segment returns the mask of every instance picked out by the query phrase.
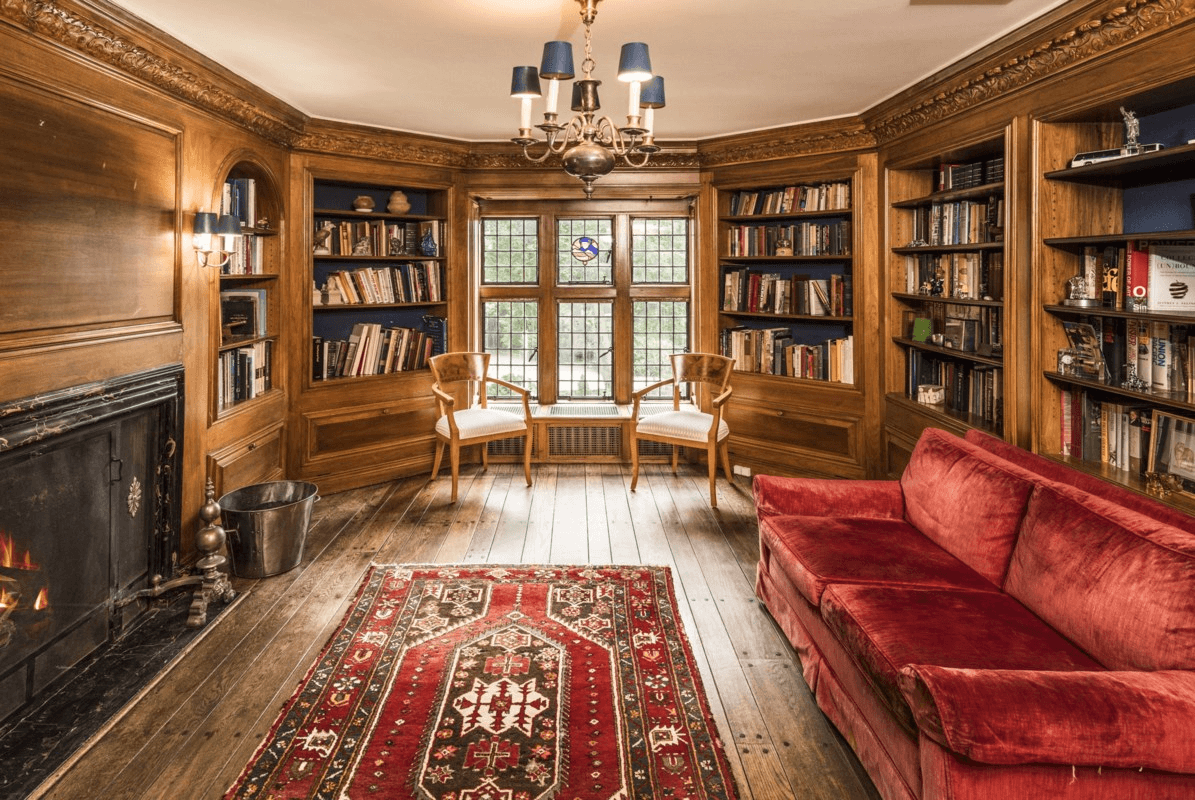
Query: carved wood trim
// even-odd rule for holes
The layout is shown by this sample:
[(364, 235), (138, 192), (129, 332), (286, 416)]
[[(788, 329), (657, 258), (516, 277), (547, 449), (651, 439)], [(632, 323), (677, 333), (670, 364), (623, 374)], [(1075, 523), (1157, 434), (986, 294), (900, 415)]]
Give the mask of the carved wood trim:
[[(561, 169), (561, 159), (557, 156), (551, 156), (541, 163), (530, 162), (512, 145), (509, 151), (470, 151), (468, 158), (468, 168), (477, 170), (504, 169)], [(703, 164), (697, 152), (671, 151), (665, 149), (652, 155), (648, 164), (642, 170), (698, 170)], [(537, 146), (542, 149), (542, 145)]]
[(378, 160), (411, 163), (420, 165), (459, 168), (466, 167), (468, 160), (468, 145), (456, 145), (429, 140), (425, 141), (377, 129), (360, 128), (358, 132), (347, 131), (309, 130), (304, 132), (295, 139), (292, 145), (296, 150), (304, 150), (322, 154), (354, 156)]
[(741, 137), (725, 142), (702, 147), (702, 166), (711, 167), (748, 162), (752, 163), (815, 154), (822, 154), (874, 148), (878, 145), (871, 131), (857, 129), (856, 124), (852, 122), (850, 130), (824, 130), (824, 124), (819, 124), (819, 130), (795, 128), (780, 134), (773, 132), (770, 140), (746, 142)]
[(882, 144), (983, 103), (989, 102), (1073, 65), (1125, 44), (1145, 34), (1169, 27), (1195, 14), (1195, 0), (1130, 0), (1099, 17), (1082, 23), (1062, 35), (1038, 43), (1022, 54), (948, 86), (942, 86), (931, 96), (910, 107), (871, 122), (869, 126), (878, 143)]
[(301, 130), (296, 123), (268, 113), (251, 103), (241, 99), (214, 83), (123, 37), (109, 28), (47, 0), (0, 0), (0, 16), (28, 30), (158, 88), (167, 93), (231, 121), (275, 143), (289, 145)]

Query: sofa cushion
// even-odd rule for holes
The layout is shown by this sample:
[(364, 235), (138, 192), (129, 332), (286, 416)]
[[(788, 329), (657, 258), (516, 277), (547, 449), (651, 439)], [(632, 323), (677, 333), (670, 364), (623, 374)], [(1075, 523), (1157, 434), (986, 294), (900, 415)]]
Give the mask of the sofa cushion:
[(1195, 669), (1195, 536), (1172, 528), (1155, 530), (1146, 536), (1097, 511), (1096, 504), (1080, 502), (1082, 495), (1064, 487), (1040, 487), (1030, 502), (1023, 529), (1013, 555), (1005, 590), (1110, 669)]
[(1028, 470), (1051, 481), (1072, 486), (1097, 497), (1097, 503), (1142, 515), (1162, 524), (1188, 530), (1195, 526), (1195, 518), (1149, 497), (1025, 450), (979, 430), (973, 429), (966, 433), (966, 440), (1021, 468)]
[(959, 438), (940, 430), (928, 428), (923, 433), (900, 480), (905, 502), (906, 517), (913, 526), (996, 585), (1002, 584), (1022, 517), (1034, 484), (1026, 472)]
[(916, 729), (913, 716), (902, 695), (898, 674), (907, 665), (930, 665), (955, 668), (1060, 671), (1103, 670), (1100, 665), (1010, 597), (1002, 593), (960, 590), (833, 584), (822, 593), (821, 616), (891, 710), (909, 729)]
[(808, 602), (817, 606), (827, 585), (845, 582), (878, 585), (905, 585), (999, 591), (998, 587), (921, 534), (904, 520), (833, 518), (805, 516), (773, 516), (760, 519), (760, 540), (789, 579)]

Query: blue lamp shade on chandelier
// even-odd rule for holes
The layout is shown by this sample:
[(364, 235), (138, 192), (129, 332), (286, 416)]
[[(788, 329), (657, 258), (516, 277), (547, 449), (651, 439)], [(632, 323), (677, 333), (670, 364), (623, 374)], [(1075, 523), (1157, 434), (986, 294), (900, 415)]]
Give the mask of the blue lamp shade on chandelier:
[(640, 107), (653, 109), (665, 107), (665, 97), (664, 78), (661, 76), (655, 76), (643, 84), (641, 91), (640, 102)]
[(511, 92), (511, 97), (520, 98), (541, 97), (541, 91), (538, 70), (533, 66), (520, 66), (514, 68), (512, 77)]
[(539, 76), (546, 79), (561, 80), (571, 80), (574, 76), (574, 69), (572, 49), (571, 43), (566, 41), (549, 41), (544, 44), (543, 55), (539, 71)]
[(622, 45), (619, 64), (618, 79), (624, 82), (646, 82), (653, 76), (647, 44), (640, 42), (630, 42)]

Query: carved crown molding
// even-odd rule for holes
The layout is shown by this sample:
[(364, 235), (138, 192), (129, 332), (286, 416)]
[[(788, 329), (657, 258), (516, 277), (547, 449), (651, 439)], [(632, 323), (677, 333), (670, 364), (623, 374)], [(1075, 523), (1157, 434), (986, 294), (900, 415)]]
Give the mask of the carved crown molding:
[(122, 37), (113, 31), (46, 0), (0, 0), (0, 15), (25, 28), (92, 59), (106, 64), (130, 76), (150, 84), (170, 94), (234, 122), (268, 140), (284, 145), (291, 144), (299, 132), (298, 126), (286, 120), (267, 114), (258, 107), (237, 97), (219, 86)]
[(839, 152), (876, 147), (876, 139), (870, 131), (857, 130), (833, 131), (789, 131), (769, 140), (752, 142), (734, 141), (724, 144), (714, 144), (702, 148), (702, 165), (708, 167), (721, 166), (739, 163), (765, 161), (814, 154)]
[[(467, 167), (471, 169), (480, 170), (500, 169), (507, 170), (548, 169), (562, 169), (559, 156), (552, 156), (540, 163), (531, 162), (523, 156), (521, 152), (513, 149), (502, 151), (474, 151), (469, 154)], [(691, 152), (663, 150), (652, 155), (648, 165), (642, 169), (671, 170), (693, 170), (701, 168), (701, 160), (697, 153)]]
[(467, 147), (429, 141), (412, 142), (399, 139), (397, 134), (379, 131), (372, 135), (359, 134), (349, 132), (307, 131), (298, 136), (292, 144), (295, 149), (311, 151), (323, 154), (354, 156), (372, 159), (461, 169), (466, 166), (468, 159)]
[(1036, 45), (1027, 52), (937, 92), (932, 97), (870, 124), (877, 142), (884, 143), (975, 106), (987, 102), (1152, 31), (1167, 27), (1195, 13), (1195, 0), (1131, 0), (1107, 12), (1103, 17), (1082, 23), (1067, 33)]

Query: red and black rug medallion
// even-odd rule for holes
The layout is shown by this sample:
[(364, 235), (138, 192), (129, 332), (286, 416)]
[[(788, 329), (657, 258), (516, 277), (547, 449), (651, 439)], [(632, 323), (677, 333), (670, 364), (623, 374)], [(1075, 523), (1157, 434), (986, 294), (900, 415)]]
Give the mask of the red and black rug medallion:
[(327, 798), (426, 798), (433, 800), (645, 800), (649, 798), (732, 800), (737, 794), (677, 612), (670, 572), (660, 567), (448, 566), (384, 566), (372, 568), (344, 621), (281, 714), (249, 766), (228, 793), (227, 798)]

